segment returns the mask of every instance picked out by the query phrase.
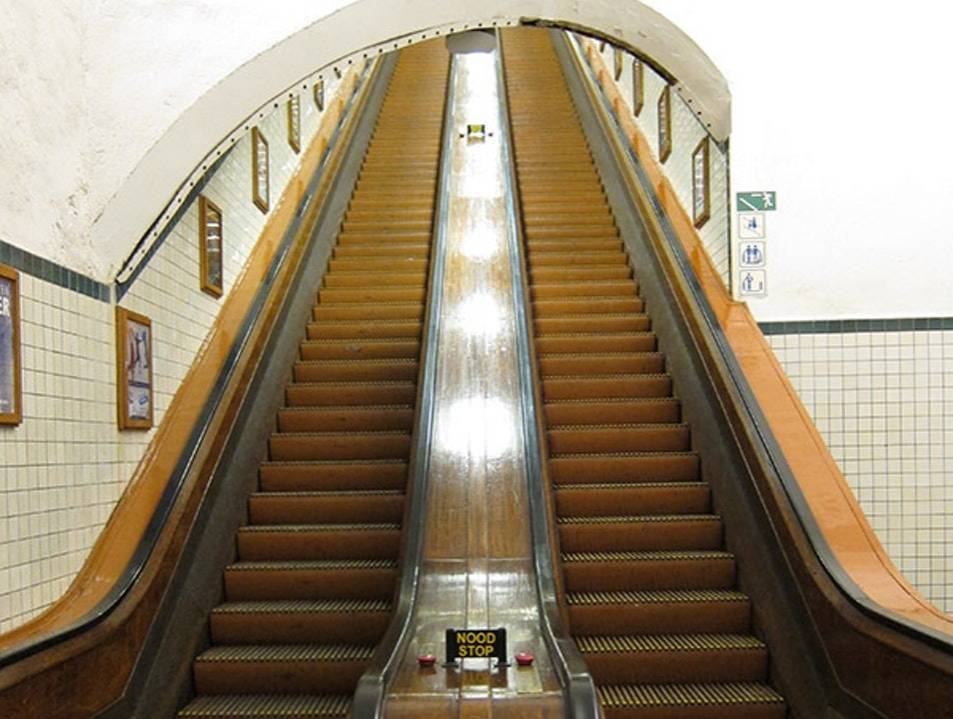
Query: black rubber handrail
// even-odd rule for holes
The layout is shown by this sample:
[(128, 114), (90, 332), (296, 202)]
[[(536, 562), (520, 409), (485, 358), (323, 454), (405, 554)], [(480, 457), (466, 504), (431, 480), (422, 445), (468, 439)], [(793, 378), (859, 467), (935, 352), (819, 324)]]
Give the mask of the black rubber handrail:
[[(695, 304), (705, 323), (709, 342), (714, 345), (727, 370), (729, 380), (738, 395), (749, 425), (770, 468), (769, 476), (779, 486), (791, 505), (817, 559), (835, 586), (858, 610), (904, 635), (946, 652), (953, 652), (953, 636), (900, 615), (875, 602), (850, 576), (839, 561), (817, 523), (797, 480), (793, 473), (714, 311), (695, 274), (689, 259), (640, 160), (631, 146), (615, 111), (598, 82), (591, 65), (583, 58), (567, 32), (553, 30), (559, 35), (594, 103), (598, 102), (603, 112), (606, 133), (613, 132), (642, 191), (648, 199), (659, 227)], [(635, 199), (630, 198), (636, 213)]]
[(412, 449), (408, 470), (409, 506), (404, 519), (404, 550), (395, 611), (387, 630), (377, 647), (368, 668), (361, 677), (355, 692), (351, 713), (352, 719), (375, 719), (381, 716), (386, 689), (393, 677), (410, 641), (412, 624), (415, 613), (425, 533), (426, 505), (433, 431), (436, 384), (437, 354), (446, 260), (445, 255), (449, 202), (450, 154), (453, 132), (451, 99), (455, 88), (455, 61), (451, 54), (443, 115), (441, 153), (437, 195), (438, 199), (433, 222), (433, 240), (418, 382), (417, 411)]
[(511, 129), (501, 34), (497, 31), (497, 71), (500, 100), (500, 135), (504, 164), (507, 213), (508, 248), (516, 319), (517, 359), (521, 405), (521, 431), (527, 478), (537, 598), (542, 634), (560, 682), (565, 692), (568, 715), (577, 719), (595, 719), (601, 715), (594, 683), (588, 668), (564, 623), (558, 602), (553, 554), (548, 528), (551, 518), (549, 514), (542, 468), (544, 442), (541, 437), (536, 403), (537, 369), (529, 338), (531, 330), (526, 297), (527, 290), (525, 257), (522, 248), (523, 232), (519, 197), (516, 180), (516, 167), (511, 145)]
[(344, 111), (308, 184), (299, 209), (285, 232), (225, 359), (221, 370), (204, 404), (199, 418), (173, 470), (147, 526), (123, 572), (105, 596), (90, 611), (65, 627), (40, 635), (0, 652), (0, 670), (88, 631), (108, 618), (128, 594), (141, 575), (157, 544), (188, 477), (196, 468), (196, 460), (202, 446), (207, 439), (217, 411), (265, 306), (271, 291), (303, 222), (304, 212), (314, 198), (330, 157), (341, 137), (342, 128), (349, 123), (352, 115), (360, 105), (359, 98), (367, 96), (366, 89), (372, 86), (379, 76), (380, 60), (376, 59), (366, 66), (345, 106)]

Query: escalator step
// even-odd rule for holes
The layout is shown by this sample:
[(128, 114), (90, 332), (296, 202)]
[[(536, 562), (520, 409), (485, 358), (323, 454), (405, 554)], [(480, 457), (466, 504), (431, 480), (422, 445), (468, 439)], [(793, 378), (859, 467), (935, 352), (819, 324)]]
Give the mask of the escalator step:
[(647, 590), (656, 589), (688, 589), (693, 588), (728, 589), (734, 586), (736, 573), (734, 556), (728, 552), (717, 550), (657, 551), (605, 551), (569, 553), (562, 555), (564, 574), (567, 590), (571, 592), (628, 590), (635, 587)]
[(418, 373), (418, 364), (416, 359), (406, 358), (357, 358), (353, 359), (329, 360), (304, 360), (294, 363), (294, 382), (345, 381), (415, 381)]
[(355, 524), (253, 525), (242, 527), (238, 533), (238, 553), (241, 560), (334, 559), (395, 558), (398, 552), (400, 543), (400, 525), (395, 523), (353, 523)]
[(614, 636), (577, 636), (576, 641), (598, 684), (675, 683), (689, 682), (758, 681), (765, 679), (767, 671), (767, 651), (763, 642), (748, 634), (642, 634)]
[(636, 333), (617, 333), (607, 334), (585, 333), (574, 333), (535, 338), (535, 345), (540, 355), (557, 354), (569, 354), (591, 352), (654, 352), (657, 348), (657, 336), (652, 332), (638, 332)]
[(366, 668), (373, 653), (374, 645), (332, 644), (263, 644), (259, 645), (229, 645), (212, 647), (196, 657), (194, 666), (196, 689), (199, 694), (233, 694), (243, 691), (254, 693), (273, 693), (338, 694), (352, 691), (360, 676)]
[(637, 515), (582, 517), (559, 517), (557, 521), (562, 550), (569, 552), (620, 550), (636, 551), (673, 549), (678, 550), (700, 549), (705, 550), (720, 549), (723, 540), (721, 519), (716, 515), (673, 514), (669, 515)]
[(710, 511), (710, 488), (706, 483), (698, 482), (660, 483), (621, 483), (562, 484), (556, 488), (555, 499), (557, 514), (564, 516), (601, 516), (621, 513), (630, 514), (701, 514)]
[(279, 599), (390, 599), (397, 580), (397, 560), (388, 558), (382, 559), (367, 559), (272, 561), (238, 562), (227, 567), (225, 573), (225, 596), (230, 601), (245, 601)]
[(285, 599), (233, 602), (220, 605), (211, 612), (211, 638), (216, 645), (262, 644), (313, 642), (375, 643), (383, 636), (390, 618), (391, 605), (387, 600), (346, 599), (306, 600)]
[(585, 453), (609, 453), (631, 451), (685, 451), (690, 449), (691, 440), (688, 425), (682, 424), (649, 423), (644, 424), (557, 426), (549, 428), (548, 437), (550, 451), (555, 455)]
[(178, 713), (180, 719), (284, 719), (343, 718), (349, 715), (352, 700), (351, 694), (333, 695), (269, 695), (237, 694), (198, 697)]
[(405, 431), (381, 430), (382, 431), (348, 432), (280, 433), (272, 435), (269, 441), (269, 452), (272, 460), (283, 461), (357, 459), (386, 459), (407, 457), (410, 451), (411, 437), (410, 433)]
[(663, 397), (661, 398), (623, 398), (612, 400), (568, 400), (547, 402), (544, 408), (546, 419), (549, 426), (598, 424), (607, 423), (644, 423), (648, 422), (673, 423), (679, 422), (681, 415), (680, 402), (673, 398)]
[(545, 378), (618, 374), (663, 374), (665, 369), (665, 362), (662, 354), (655, 352), (591, 353), (561, 354), (542, 354), (539, 359), (540, 372)]
[(745, 682), (715, 684), (617, 685), (602, 686), (597, 689), (607, 719), (783, 719), (786, 715), (784, 698), (773, 689), (765, 684)]
[(557, 456), (550, 459), (550, 474), (555, 484), (576, 484), (622, 482), (629, 483), (660, 482), (685, 482), (698, 480), (700, 471), (699, 457), (694, 453), (678, 453), (646, 452), (595, 455), (583, 454)]
[(410, 358), (417, 359), (419, 355), (419, 344), (416, 339), (400, 338), (376, 338), (363, 340), (355, 339), (335, 339), (311, 340), (303, 342), (300, 347), (301, 360), (317, 360), (363, 358)]
[(603, 635), (609, 632), (622, 632), (633, 635), (683, 633), (742, 633), (750, 630), (751, 617), (750, 600), (745, 594), (731, 590), (664, 590), (598, 592), (592, 591), (569, 593), (566, 598), (569, 606), (570, 621), (574, 635)]
[(416, 381), (379, 381), (367, 382), (353, 381), (351, 382), (326, 382), (292, 383), (286, 389), (286, 399), (288, 404), (294, 406), (339, 405), (344, 404), (359, 405), (406, 404), (414, 402), (416, 398)]
[(405, 498), (400, 490), (359, 490), (355, 491), (316, 492), (262, 492), (252, 494), (249, 500), (249, 519), (252, 524), (296, 524), (341, 522), (362, 523), (401, 522)]
[(261, 489), (265, 491), (326, 491), (356, 489), (401, 489), (406, 485), (407, 460), (352, 460), (344, 461), (265, 462), (260, 465), (259, 476)]
[(288, 407), (278, 411), (278, 429), (282, 432), (347, 431), (376, 430), (409, 430), (413, 427), (414, 411), (413, 405), (408, 404), (361, 406)]

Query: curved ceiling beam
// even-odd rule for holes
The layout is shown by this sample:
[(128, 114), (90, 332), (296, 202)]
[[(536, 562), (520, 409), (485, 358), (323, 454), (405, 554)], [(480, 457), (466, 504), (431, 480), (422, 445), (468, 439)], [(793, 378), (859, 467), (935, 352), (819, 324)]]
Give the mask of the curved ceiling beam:
[[(726, 80), (705, 53), (688, 36), (666, 18), (640, 1), (598, 0), (485, 0), (479, 4), (457, 0), (426, 0), (396, 4), (388, 0), (360, 0), (319, 19), (237, 68), (203, 95), (170, 125), (158, 142), (146, 152), (94, 223), (90, 231), (91, 251), (103, 257), (129, 257), (134, 243), (145, 237), (139, 247), (147, 249), (188, 192), (209, 165), (288, 93), (303, 90), (315, 69), (343, 63), (467, 28), (513, 25), (527, 22), (575, 29), (609, 39), (639, 55), (667, 75), (717, 141), (726, 139), (730, 131), (730, 95)], [(120, 268), (117, 262), (109, 271), (114, 279)]]

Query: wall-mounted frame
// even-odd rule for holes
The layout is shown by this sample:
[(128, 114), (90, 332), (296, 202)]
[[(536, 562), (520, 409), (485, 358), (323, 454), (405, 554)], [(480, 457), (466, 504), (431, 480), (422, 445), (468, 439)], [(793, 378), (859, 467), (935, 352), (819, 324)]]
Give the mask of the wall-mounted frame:
[(153, 426), (154, 408), (153, 365), (153, 337), (151, 319), (120, 307), (116, 307), (116, 318), (117, 380), (118, 422), (120, 430), (135, 429), (148, 429)]
[(635, 116), (639, 116), (644, 106), (644, 64), (640, 59), (636, 58), (632, 64), (632, 80), (633, 102), (632, 108)]
[(299, 153), (301, 148), (301, 125), (300, 98), (296, 95), (288, 100), (287, 105), (287, 133), (289, 145), (295, 153)]
[(618, 47), (614, 47), (613, 59), (614, 61), (614, 78), (617, 82), (621, 79), (623, 71), (624, 53), (622, 49)]
[(221, 209), (203, 195), (198, 198), (199, 214), (200, 285), (202, 291), (215, 297), (220, 297), (223, 293), (223, 217)]
[(269, 185), (270, 181), (269, 168), (269, 148), (267, 140), (257, 126), (252, 128), (252, 152), (252, 195), (254, 203), (263, 213), (267, 213), (270, 206), (270, 190)]
[(700, 228), (710, 219), (711, 209), (710, 170), (710, 144), (709, 139), (706, 135), (701, 141), (692, 154), (692, 194), (693, 220), (696, 228)]
[(659, 161), (663, 163), (667, 160), (671, 153), (672, 149), (671, 94), (671, 86), (666, 84), (659, 97), (657, 108), (658, 130), (658, 147)]
[(20, 328), (19, 273), (14, 269), (5, 265), (0, 265), (0, 425), (19, 425), (22, 420), (22, 374), (20, 340)]
[(323, 79), (318, 79), (313, 86), (313, 94), (314, 102), (319, 112), (323, 112), (325, 108), (325, 84)]

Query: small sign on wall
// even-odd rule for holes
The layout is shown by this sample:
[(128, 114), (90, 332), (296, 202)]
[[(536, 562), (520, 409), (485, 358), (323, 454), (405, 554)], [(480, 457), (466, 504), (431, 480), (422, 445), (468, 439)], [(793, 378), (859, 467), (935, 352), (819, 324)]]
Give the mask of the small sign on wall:
[(752, 239), (765, 239), (766, 235), (766, 223), (764, 213), (756, 212), (758, 213), (738, 213), (738, 237), (745, 240)]
[(756, 192), (739, 192), (736, 196), (736, 207), (737, 211), (742, 212), (752, 211), (756, 212), (777, 211), (777, 193), (774, 191), (758, 191)]
[(739, 261), (740, 267), (747, 269), (760, 268), (764, 268), (766, 264), (766, 243), (763, 241), (747, 241), (740, 244)]
[(153, 347), (152, 326), (149, 318), (117, 306), (116, 312), (117, 376), (118, 421), (120, 429), (150, 429), (153, 424)]
[(740, 275), (739, 290), (741, 295), (747, 297), (762, 297), (766, 296), (766, 274), (765, 270), (741, 270)]

